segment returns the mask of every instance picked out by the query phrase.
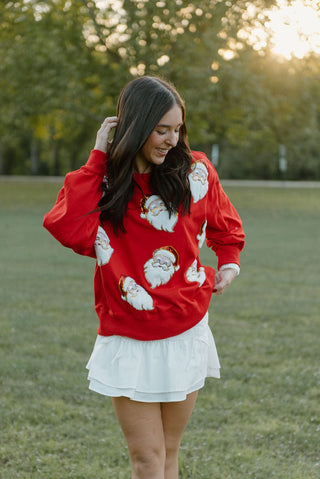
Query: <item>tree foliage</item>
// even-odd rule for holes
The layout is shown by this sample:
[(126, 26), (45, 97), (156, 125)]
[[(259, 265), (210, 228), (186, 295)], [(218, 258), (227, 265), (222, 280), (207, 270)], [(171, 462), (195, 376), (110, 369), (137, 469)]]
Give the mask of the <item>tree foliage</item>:
[(93, 143), (96, 130), (104, 117), (114, 113), (117, 97), (124, 84), (135, 76), (146, 74), (162, 76), (175, 84), (187, 104), (187, 121), (191, 146), (202, 149), (210, 155), (212, 144), (218, 144), (220, 153), (218, 171), (223, 177), (275, 178), (279, 176), (278, 165), (279, 145), (286, 146), (289, 178), (320, 178), (319, 108), (320, 104), (319, 57), (313, 56), (282, 62), (273, 55), (268, 47), (258, 52), (238, 36), (240, 32), (253, 26), (263, 28), (264, 13), (275, 1), (262, 0), (246, 1), (199, 0), (196, 4), (181, 0), (121, 0), (117, 1), (99, 0), (18, 0), (2, 2), (0, 6), (0, 173), (62, 174), (83, 163)]

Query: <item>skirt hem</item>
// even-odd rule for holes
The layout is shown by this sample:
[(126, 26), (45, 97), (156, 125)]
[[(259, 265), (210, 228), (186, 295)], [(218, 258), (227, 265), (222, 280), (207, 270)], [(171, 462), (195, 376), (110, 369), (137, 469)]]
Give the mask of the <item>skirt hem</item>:
[(98, 336), (91, 356), (87, 365), (89, 385), (89, 389), (105, 396), (116, 397), (125, 396), (132, 400), (144, 402), (172, 402), (185, 400), (188, 394), (204, 387), (206, 377), (220, 378), (220, 365), (212, 333), (208, 325), (208, 313), (204, 318), (194, 327), (178, 336), (162, 340), (140, 341), (130, 338), (117, 336), (107, 337)]

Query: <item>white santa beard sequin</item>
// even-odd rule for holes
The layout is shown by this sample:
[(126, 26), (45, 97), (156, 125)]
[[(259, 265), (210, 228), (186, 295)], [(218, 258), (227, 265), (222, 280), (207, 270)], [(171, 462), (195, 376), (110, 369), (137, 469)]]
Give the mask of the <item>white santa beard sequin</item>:
[(110, 242), (109, 238), (104, 229), (100, 226), (99, 226), (95, 242), (94, 243), (95, 250), (97, 262), (98, 266), (102, 266), (108, 263), (111, 257), (114, 250), (113, 249), (110, 244)]
[(198, 271), (197, 268), (197, 260), (195, 259), (191, 266), (188, 269), (186, 273), (187, 280), (191, 282), (198, 282), (199, 284), (200, 288), (206, 279), (206, 276), (205, 271), (203, 267), (200, 267)]
[(204, 198), (207, 193), (208, 189), (208, 171), (206, 166), (201, 162), (197, 162), (192, 165), (191, 171), (188, 176), (190, 185), (191, 192), (193, 199), (194, 203), (195, 203)]
[(202, 232), (200, 232), (197, 236), (198, 241), (198, 245), (199, 249), (202, 247), (206, 238), (206, 231), (207, 221), (206, 219), (202, 227)]
[(144, 268), (145, 276), (152, 288), (168, 283), (172, 277), (175, 271), (174, 266), (170, 266), (167, 270), (164, 270), (160, 264), (155, 263), (152, 258), (145, 263)]
[(191, 193), (195, 204), (206, 196), (208, 189), (208, 182), (207, 182), (203, 184), (200, 180), (195, 180), (189, 177)]
[(142, 212), (140, 216), (148, 221), (155, 229), (170, 232), (174, 232), (174, 226), (176, 225), (178, 218), (178, 214), (176, 213), (169, 214), (161, 198), (157, 195), (153, 195), (146, 199), (144, 208), (146, 210)]
[(150, 310), (154, 309), (153, 304), (153, 300), (151, 296), (147, 292), (144, 288), (138, 285), (132, 278), (128, 277), (123, 280), (123, 293), (120, 297), (125, 301), (126, 301), (133, 307), (138, 310)]

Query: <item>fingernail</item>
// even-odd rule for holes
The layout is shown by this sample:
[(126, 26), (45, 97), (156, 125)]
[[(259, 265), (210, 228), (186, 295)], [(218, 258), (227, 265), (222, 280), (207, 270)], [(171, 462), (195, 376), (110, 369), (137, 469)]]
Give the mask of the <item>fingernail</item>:
[(217, 289), (215, 288), (211, 291), (216, 292), (217, 292)]

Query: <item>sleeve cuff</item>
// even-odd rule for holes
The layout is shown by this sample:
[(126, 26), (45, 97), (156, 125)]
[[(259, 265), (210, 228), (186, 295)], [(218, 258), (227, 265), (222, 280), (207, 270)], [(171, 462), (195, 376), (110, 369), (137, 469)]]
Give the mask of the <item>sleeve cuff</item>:
[(222, 265), (219, 269), (219, 271), (222, 271), (226, 269), (234, 269), (237, 273), (237, 277), (240, 273), (240, 268), (238, 264), (234, 263), (229, 263)]
[(106, 153), (103, 152), (99, 150), (92, 150), (90, 154), (89, 158), (85, 166), (92, 171), (103, 177), (106, 172), (106, 165), (107, 157)]

